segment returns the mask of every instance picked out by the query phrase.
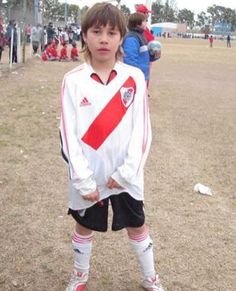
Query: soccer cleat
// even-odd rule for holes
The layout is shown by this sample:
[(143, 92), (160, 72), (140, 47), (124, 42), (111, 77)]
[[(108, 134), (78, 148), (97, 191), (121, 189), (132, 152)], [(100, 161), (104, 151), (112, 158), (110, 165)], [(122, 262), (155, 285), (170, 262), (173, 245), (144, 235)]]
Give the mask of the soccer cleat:
[(79, 272), (75, 270), (74, 269), (73, 275), (72, 273), (71, 279), (65, 291), (84, 291), (86, 287), (86, 285), (88, 278), (88, 273), (84, 272), (86, 273)]
[(157, 275), (152, 278), (150, 278), (143, 280), (142, 285), (142, 287), (145, 289), (143, 290), (150, 291), (164, 291), (164, 289), (160, 282), (158, 275)]

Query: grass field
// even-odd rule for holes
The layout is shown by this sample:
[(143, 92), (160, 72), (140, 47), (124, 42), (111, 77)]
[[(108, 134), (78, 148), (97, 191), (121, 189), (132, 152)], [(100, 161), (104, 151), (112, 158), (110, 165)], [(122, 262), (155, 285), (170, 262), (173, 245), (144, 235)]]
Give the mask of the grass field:
[[(150, 233), (154, 242), (156, 266), (163, 284), (168, 291), (236, 291), (236, 285), (236, 137), (236, 43), (232, 43), (232, 49), (226, 48), (226, 44), (220, 41), (215, 41), (213, 49), (209, 48), (208, 42), (200, 40), (163, 39), (162, 59), (152, 65), (152, 71), (150, 95), (150, 105), (153, 133), (153, 142), (145, 173), (146, 188), (145, 201), (146, 221), (150, 228)], [(43, 63), (38, 59), (31, 59), (23, 66), (14, 66), (11, 72), (1, 71), (0, 85), (1, 129), (0, 207), (1, 211), (0, 222), (0, 290), (49, 291), (64, 290), (69, 279), (72, 266), (71, 236), (74, 225), (72, 218), (67, 216), (67, 178), (66, 167), (60, 155), (58, 128), (60, 111), (60, 85), (64, 74), (78, 64), (72, 63)], [(138, 267), (135, 259), (130, 249), (125, 231), (114, 233), (109, 230), (106, 234), (95, 234), (88, 291), (140, 291)], [(205, 196), (192, 191), (196, 182), (212, 187), (213, 196)]]

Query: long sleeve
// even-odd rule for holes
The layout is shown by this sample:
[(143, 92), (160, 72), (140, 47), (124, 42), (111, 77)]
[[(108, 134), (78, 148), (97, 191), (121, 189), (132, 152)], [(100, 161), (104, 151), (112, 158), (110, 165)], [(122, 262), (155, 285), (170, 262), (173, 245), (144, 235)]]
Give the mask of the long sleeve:
[(61, 107), (62, 105), (61, 114), (60, 128), (61, 142), (61, 146), (62, 154), (64, 158), (67, 162), (69, 167), (69, 176), (73, 183), (73, 186), (78, 190), (81, 195), (85, 195), (95, 191), (96, 187), (96, 183), (93, 178), (93, 172), (89, 169), (88, 162), (82, 151), (80, 141), (77, 135), (77, 126), (80, 126), (77, 124), (76, 107), (77, 107), (75, 95), (75, 89), (72, 83), (68, 84), (66, 77), (65, 77), (62, 84), (61, 93)]
[(150, 58), (145, 38), (140, 34), (133, 34), (131, 35), (126, 37), (123, 43), (124, 56), (123, 59), (124, 63), (125, 63), (138, 68), (142, 71), (145, 77), (145, 80), (149, 80), (149, 75), (150, 67), (149, 69)]
[(124, 59), (124, 63), (137, 67), (139, 67), (139, 62), (138, 64), (139, 58), (139, 49), (140, 47), (138, 39), (137, 39), (134, 37), (126, 37), (123, 43), (124, 56), (123, 61)]
[(142, 173), (143, 169), (149, 150), (151, 142), (151, 129), (149, 113), (148, 106), (148, 101), (146, 89), (146, 84), (142, 74), (137, 87), (137, 90), (134, 102), (133, 113), (133, 128), (129, 143), (127, 154), (123, 163), (112, 176), (121, 186), (125, 187), (130, 184)]

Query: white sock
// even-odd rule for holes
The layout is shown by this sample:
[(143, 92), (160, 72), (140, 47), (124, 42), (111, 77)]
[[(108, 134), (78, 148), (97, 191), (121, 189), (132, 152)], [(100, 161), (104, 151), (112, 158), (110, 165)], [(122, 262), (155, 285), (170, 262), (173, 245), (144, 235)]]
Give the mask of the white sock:
[(156, 275), (154, 264), (153, 247), (153, 243), (149, 235), (148, 230), (146, 228), (145, 232), (139, 235), (135, 235), (129, 236), (129, 239), (131, 246), (135, 253), (138, 260), (140, 266), (141, 272), (143, 278), (142, 279), (144, 280), (148, 278), (152, 278)]
[(93, 234), (85, 236), (79, 234), (75, 232), (74, 233), (72, 239), (72, 244), (74, 252), (74, 268), (79, 272), (89, 272), (89, 265), (92, 248), (92, 242)]

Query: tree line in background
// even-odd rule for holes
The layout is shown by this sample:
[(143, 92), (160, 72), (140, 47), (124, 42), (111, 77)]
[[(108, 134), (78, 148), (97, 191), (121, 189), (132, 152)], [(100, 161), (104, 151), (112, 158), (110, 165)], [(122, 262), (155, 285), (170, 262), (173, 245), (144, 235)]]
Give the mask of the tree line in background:
[[(207, 8), (207, 11), (203, 11), (196, 15), (191, 10), (185, 9), (179, 10), (175, 0), (155, 0), (152, 5), (152, 23), (161, 22), (171, 22), (186, 23), (189, 30), (202, 31), (200, 32), (207, 33), (212, 31), (216, 23), (225, 23), (230, 24), (232, 33), (236, 30), (236, 10), (218, 5), (214, 5)], [(56, 23), (65, 22), (65, 10), (68, 22), (79, 23), (88, 8), (88, 5), (81, 8), (77, 5), (67, 4), (67, 8), (65, 3), (62, 3), (57, 0), (0, 0), (0, 8), (2, 15), (4, 11), (6, 17), (9, 19), (14, 13), (22, 10), (23, 5), (26, 5), (27, 11), (31, 11), (35, 13), (35, 6), (37, 2), (37, 9), (41, 12), (44, 22), (52, 21)], [(120, 5), (121, 0), (117, 0), (116, 3), (127, 17), (131, 14), (130, 9), (125, 5)], [(137, 4), (140, 2), (137, 0)]]

